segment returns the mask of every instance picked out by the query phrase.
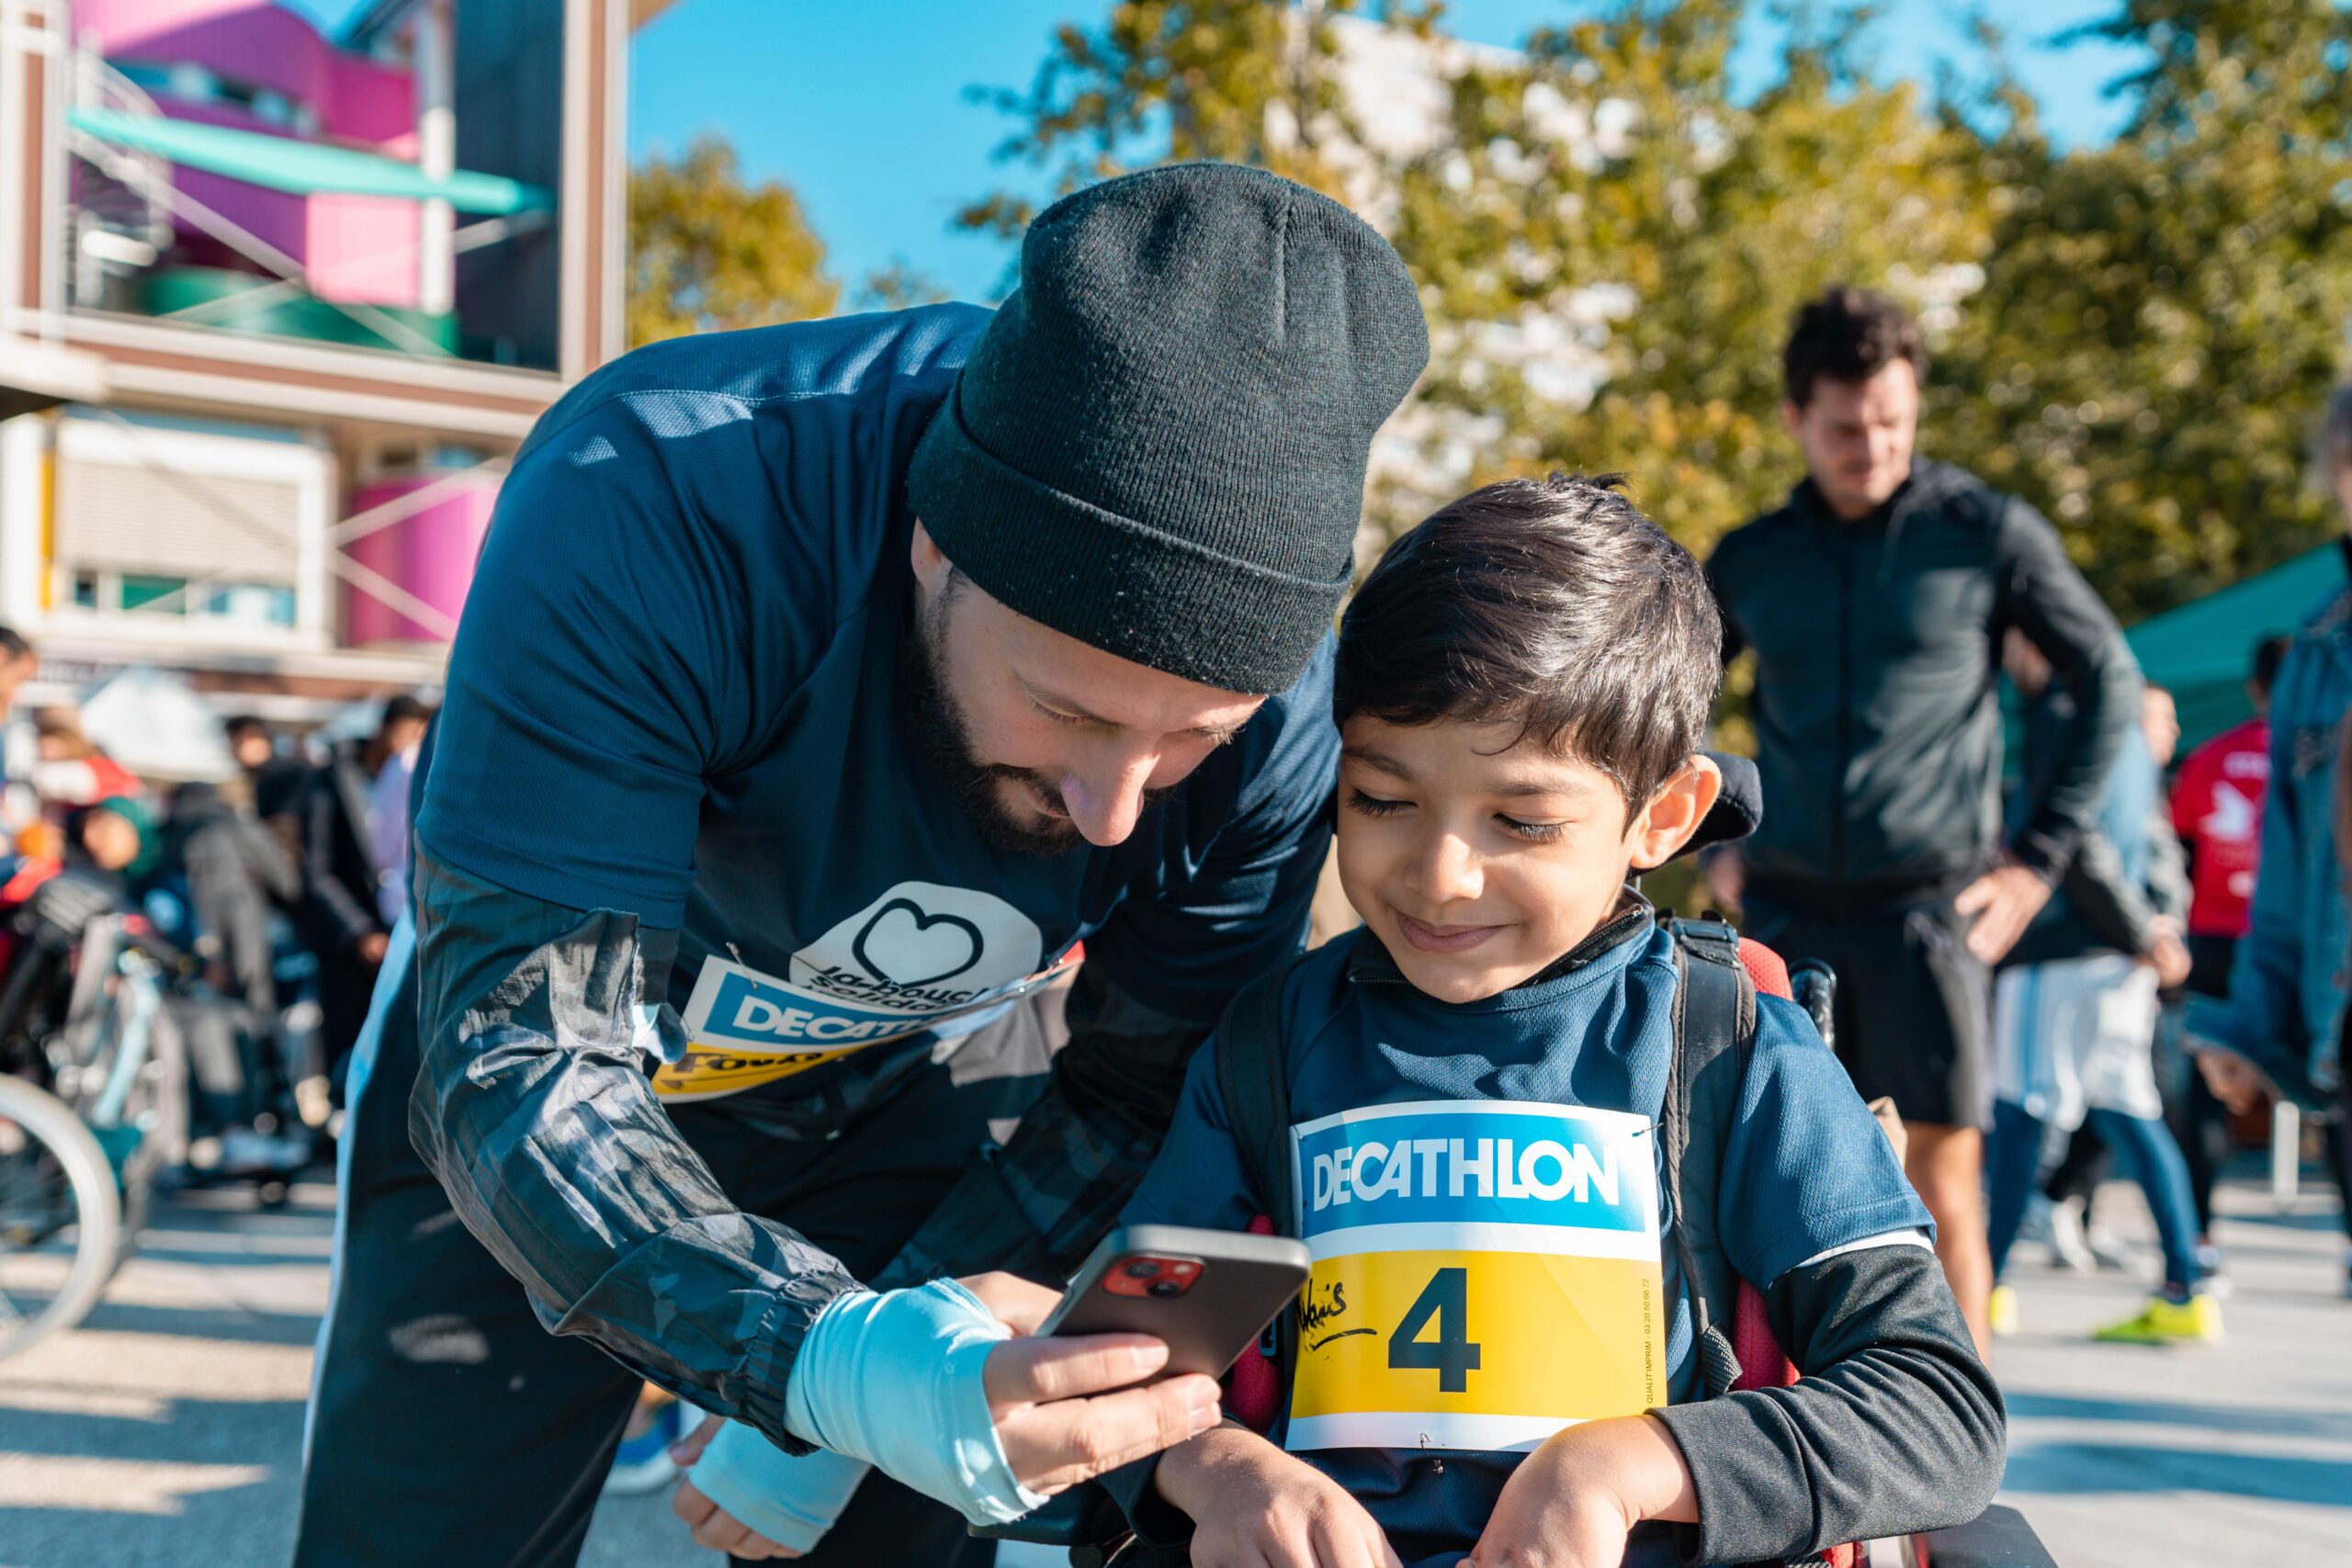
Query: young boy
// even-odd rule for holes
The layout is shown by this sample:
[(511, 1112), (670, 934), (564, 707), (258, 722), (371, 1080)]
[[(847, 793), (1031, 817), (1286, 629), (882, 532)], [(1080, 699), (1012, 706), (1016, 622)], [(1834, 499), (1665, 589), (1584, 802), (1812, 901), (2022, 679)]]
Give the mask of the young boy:
[[(1674, 942), (1627, 879), (1680, 851), (1717, 800), (1721, 773), (1697, 751), (1719, 681), (1720, 624), (1696, 563), (1606, 483), (1558, 476), (1490, 486), (1444, 508), (1391, 547), (1345, 615), (1334, 693), (1344, 746), (1339, 786), (1340, 879), (1364, 925), (1306, 956), (1283, 980), (1282, 1040), (1296, 1158), (1297, 1224), (1316, 1258), (1291, 1374), (1270, 1437), (1230, 1423), (1169, 1452), (1119, 1486), (1147, 1542), (1188, 1548), (1200, 1568), (1550, 1564), (1742, 1562), (1972, 1518), (1990, 1499), (2004, 1461), (2003, 1410), (1931, 1250), (1930, 1222), (1883, 1134), (1800, 1008), (1766, 997), (1720, 1166), (1719, 1239), (1804, 1376), (1792, 1386), (1703, 1400), (1655, 1138), (1675, 1045)], [(1241, 1228), (1268, 1206), (1251, 1187), (1218, 1089), (1213, 1043), (1195, 1057), (1168, 1143), (1122, 1221)]]

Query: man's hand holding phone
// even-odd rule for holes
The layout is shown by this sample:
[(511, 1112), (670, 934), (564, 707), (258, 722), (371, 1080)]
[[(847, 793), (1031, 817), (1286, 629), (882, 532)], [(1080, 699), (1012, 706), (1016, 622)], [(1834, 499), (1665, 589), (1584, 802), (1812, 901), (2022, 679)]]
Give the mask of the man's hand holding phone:
[(1167, 1364), (1168, 1347), (1156, 1337), (1131, 1332), (1039, 1338), (1035, 1332), (1063, 1300), (1062, 1294), (1006, 1273), (992, 1273), (961, 1280), (1014, 1336), (990, 1350), (986, 1370), (988, 1397), (1001, 1443), (1016, 1477), (1031, 1491), (1048, 1495), (1204, 1432), (1220, 1421), (1217, 1383), (1205, 1374), (1182, 1374), (1139, 1387)]
[[(1013, 1336), (989, 1348), (983, 1382), (999, 1444), (1014, 1476), (1028, 1491), (1045, 1496), (1204, 1430), (1218, 1421), (1216, 1382), (1204, 1376), (1177, 1377), (1148, 1387), (1135, 1387), (1165, 1366), (1167, 1348), (1150, 1336), (1125, 1333), (1056, 1339), (1028, 1338), (1060, 1301), (1059, 1294), (1006, 1273), (989, 1273), (958, 1281)], [(791, 1558), (814, 1548), (847, 1506), (855, 1487), (854, 1461), (826, 1452), (796, 1461), (750, 1429), (713, 1420), (674, 1452), (693, 1471), (676, 1488), (672, 1507), (698, 1542), (747, 1557)]]

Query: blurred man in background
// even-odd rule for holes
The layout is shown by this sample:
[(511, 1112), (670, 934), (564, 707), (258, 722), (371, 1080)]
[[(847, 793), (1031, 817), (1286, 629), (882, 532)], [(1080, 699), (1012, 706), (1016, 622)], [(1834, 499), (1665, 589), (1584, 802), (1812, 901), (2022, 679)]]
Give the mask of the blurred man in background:
[[(1725, 657), (1757, 652), (1753, 708), (1768, 812), (1747, 846), (1744, 901), (1750, 931), (1792, 957), (1824, 958), (1838, 974), (1837, 1045), (1864, 1098), (1893, 1097), (1909, 1131), (1906, 1170), (1938, 1222), (1937, 1247), (1983, 1350), (1991, 1280), (1982, 1198), (1984, 1131), (1989, 1124), (1989, 970), (2041, 909), (2095, 814), (2111, 761), (2138, 710), (2138, 674), (2110, 615), (2068, 559), (2054, 529), (2030, 507), (1957, 468), (1914, 457), (1926, 354), (1917, 323), (1888, 298), (1838, 287), (1803, 308), (1784, 354), (1783, 423), (1809, 468), (1785, 506), (1724, 537), (1708, 568), (1724, 615)], [(1996, 693), (1999, 637), (2013, 626), (2046, 657), (2079, 714), (2039, 794), (2004, 841), (2000, 808), (2000, 725)]]

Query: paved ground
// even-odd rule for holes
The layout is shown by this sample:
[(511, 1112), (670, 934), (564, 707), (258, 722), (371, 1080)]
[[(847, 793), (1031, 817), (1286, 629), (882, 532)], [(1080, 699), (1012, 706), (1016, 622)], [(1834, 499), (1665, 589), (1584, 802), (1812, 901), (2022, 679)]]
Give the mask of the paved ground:
[[(2333, 1199), (2312, 1197), (2283, 1216), (2248, 1187), (2230, 1191), (2226, 1237), (2238, 1278), (2226, 1346), (2182, 1352), (2086, 1346), (2082, 1331), (2132, 1306), (2139, 1286), (2114, 1274), (2086, 1280), (2020, 1263), (2028, 1333), (2004, 1346), (2000, 1362), (2015, 1416), (2007, 1498), (2028, 1512), (2064, 1568), (2352, 1564), (2352, 1303), (2343, 1300)], [(331, 1191), (306, 1185), (287, 1211), (256, 1213), (240, 1194), (189, 1194), (165, 1209), (87, 1325), (0, 1366), (0, 1568), (280, 1567), (288, 1550), (311, 1341), (325, 1298)], [(676, 1534), (660, 1497), (611, 1503), (599, 1515), (586, 1562), (593, 1568), (716, 1563)], [(2110, 1188), (2101, 1203), (2128, 1235), (2147, 1233), (2135, 1193)]]

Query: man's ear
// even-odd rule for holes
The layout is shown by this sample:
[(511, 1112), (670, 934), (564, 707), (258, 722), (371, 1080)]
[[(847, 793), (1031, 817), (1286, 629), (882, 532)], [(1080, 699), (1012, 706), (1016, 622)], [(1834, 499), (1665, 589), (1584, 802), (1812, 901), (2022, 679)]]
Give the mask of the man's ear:
[(1696, 832), (1722, 792), (1724, 776), (1714, 761), (1702, 755), (1692, 755), (1635, 818), (1632, 828), (1632, 865), (1638, 870), (1652, 870), (1672, 857)]
[(933, 539), (919, 519), (913, 528), (910, 548), (910, 565), (925, 600), (934, 600), (944, 589), (953, 571), (953, 564)]
[(1780, 419), (1785, 432), (1793, 440), (1801, 440), (1800, 434), (1803, 419), (1803, 411), (1793, 400), (1784, 398), (1779, 405)]

